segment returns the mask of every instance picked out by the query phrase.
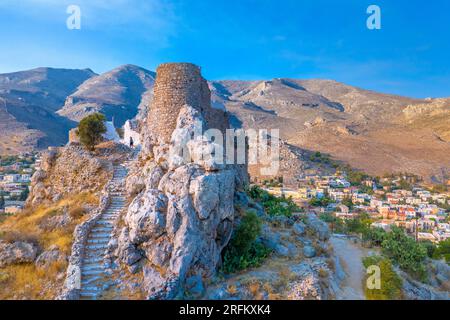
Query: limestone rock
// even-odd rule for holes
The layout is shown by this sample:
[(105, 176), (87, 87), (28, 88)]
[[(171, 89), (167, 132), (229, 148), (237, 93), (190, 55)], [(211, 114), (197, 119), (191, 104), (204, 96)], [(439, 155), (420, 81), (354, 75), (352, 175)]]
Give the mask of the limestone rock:
[(316, 233), (320, 240), (324, 241), (329, 239), (330, 237), (330, 231), (328, 225), (317, 217), (314, 213), (309, 213), (307, 216), (307, 225)]
[(129, 266), (133, 265), (142, 259), (142, 255), (140, 251), (133, 245), (129, 239), (129, 234), (127, 228), (123, 228), (118, 240), (118, 244), (117, 251), (116, 255), (119, 257), (122, 262)]
[(18, 242), (8, 243), (0, 240), (0, 268), (15, 264), (25, 263), (29, 263), (34, 261), (37, 254), (37, 250), (36, 246), (30, 243), (24, 242)]
[(151, 189), (144, 192), (137, 197), (132, 203), (129, 208), (125, 219), (130, 231), (130, 239), (132, 243), (139, 244), (149, 240), (153, 240), (156, 239), (164, 233), (166, 223), (165, 218), (166, 220), (167, 197), (162, 193), (156, 190)]
[(59, 250), (58, 246), (54, 245), (53, 245), (46, 251), (40, 254), (35, 263), (36, 265), (37, 266), (41, 268), (45, 268), (56, 262), (62, 262), (67, 261), (67, 256)]
[(303, 253), (305, 257), (309, 258), (313, 258), (316, 254), (316, 250), (311, 246), (305, 246), (303, 249)]
[(299, 236), (303, 236), (305, 234), (306, 230), (306, 225), (304, 223), (300, 222), (296, 222), (293, 226), (293, 232)]
[(214, 275), (221, 259), (221, 252), (231, 238), (235, 211), (234, 205), (235, 193), (240, 187), (236, 182), (245, 181), (246, 172), (234, 165), (224, 165), (220, 158), (215, 156), (216, 144), (203, 137), (203, 131), (213, 127), (223, 131), (229, 125), (227, 117), (223, 111), (212, 109), (210, 103), (210, 93), (206, 82), (201, 76), (198, 68), (189, 64), (170, 64), (159, 67), (155, 87), (155, 94), (143, 132), (141, 162), (134, 168), (127, 184), (128, 193), (135, 197), (128, 209), (125, 221), (125, 227), (118, 242), (118, 253), (122, 260), (129, 260), (131, 250), (141, 250), (146, 258), (143, 268), (144, 287), (151, 299), (172, 299), (182, 294), (185, 284), (198, 295), (202, 290), (197, 277), (207, 278)]

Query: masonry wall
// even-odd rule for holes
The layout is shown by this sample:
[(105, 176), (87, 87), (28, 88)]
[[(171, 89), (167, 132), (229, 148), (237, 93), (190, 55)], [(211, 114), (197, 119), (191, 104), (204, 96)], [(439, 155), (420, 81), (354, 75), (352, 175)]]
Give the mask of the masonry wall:
[(208, 128), (216, 128), (224, 130), (228, 127), (228, 119), (225, 112), (221, 110), (216, 110), (211, 107), (211, 94), (206, 80), (202, 77), (200, 68), (194, 64), (186, 63), (169, 63), (160, 65), (157, 69), (157, 75), (154, 88), (154, 96), (148, 117), (147, 124), (152, 133), (156, 143), (168, 143), (175, 128), (178, 115), (181, 108), (186, 104), (195, 108), (201, 112), (208, 124)]

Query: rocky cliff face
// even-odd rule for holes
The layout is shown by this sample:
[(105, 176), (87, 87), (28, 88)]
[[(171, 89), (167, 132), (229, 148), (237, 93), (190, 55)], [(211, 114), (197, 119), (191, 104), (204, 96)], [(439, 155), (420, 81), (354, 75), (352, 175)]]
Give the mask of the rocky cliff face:
[(236, 192), (243, 189), (247, 171), (235, 165), (226, 165), (219, 163), (212, 156), (205, 156), (205, 150), (209, 150), (210, 155), (214, 152), (215, 144), (203, 138), (191, 139), (192, 135), (196, 132), (210, 128), (217, 128), (224, 130), (229, 125), (226, 115), (223, 111), (212, 109), (210, 102), (210, 94), (207, 83), (201, 76), (199, 68), (191, 64), (164, 64), (158, 68), (153, 103), (150, 108), (143, 136), (144, 145), (139, 163), (131, 170), (127, 183), (129, 195), (133, 198), (124, 220), (125, 226), (120, 232), (116, 253), (121, 263), (129, 266), (133, 272), (143, 272), (144, 286), (149, 298), (160, 299), (174, 298), (181, 294), (187, 278), (196, 277), (206, 279), (214, 275), (221, 258), (221, 251), (227, 244), (231, 236), (235, 219), (234, 198)]

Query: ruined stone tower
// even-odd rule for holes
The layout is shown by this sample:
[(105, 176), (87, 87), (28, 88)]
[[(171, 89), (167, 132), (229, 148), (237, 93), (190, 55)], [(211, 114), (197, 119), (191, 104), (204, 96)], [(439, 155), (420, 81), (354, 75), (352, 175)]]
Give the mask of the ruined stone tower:
[(152, 144), (160, 144), (170, 142), (171, 135), (176, 126), (177, 117), (181, 109), (184, 105), (188, 105), (196, 109), (204, 116), (209, 128), (216, 128), (224, 131), (228, 126), (228, 120), (225, 112), (211, 108), (211, 94), (206, 80), (202, 77), (201, 72), (199, 67), (190, 63), (167, 63), (160, 65), (157, 69), (157, 75), (154, 90), (154, 97), (147, 120), (148, 129), (151, 133)]

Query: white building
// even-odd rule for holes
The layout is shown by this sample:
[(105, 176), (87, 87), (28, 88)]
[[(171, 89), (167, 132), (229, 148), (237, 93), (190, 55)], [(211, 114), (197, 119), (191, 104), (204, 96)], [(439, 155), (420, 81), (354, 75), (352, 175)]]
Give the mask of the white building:
[(7, 183), (12, 183), (19, 182), (19, 181), (21, 177), (21, 175), (17, 174), (7, 174), (9, 175), (5, 175), (3, 181)]
[(135, 120), (127, 120), (124, 126), (124, 137), (122, 141), (125, 144), (129, 146), (132, 138), (134, 146), (138, 146), (141, 144), (140, 139), (140, 133), (138, 132), (138, 128), (137, 124)]
[(106, 121), (105, 124), (106, 129), (106, 133), (103, 134), (104, 139), (111, 141), (115, 141), (118, 142), (120, 141), (120, 137), (115, 128), (113, 121)]

